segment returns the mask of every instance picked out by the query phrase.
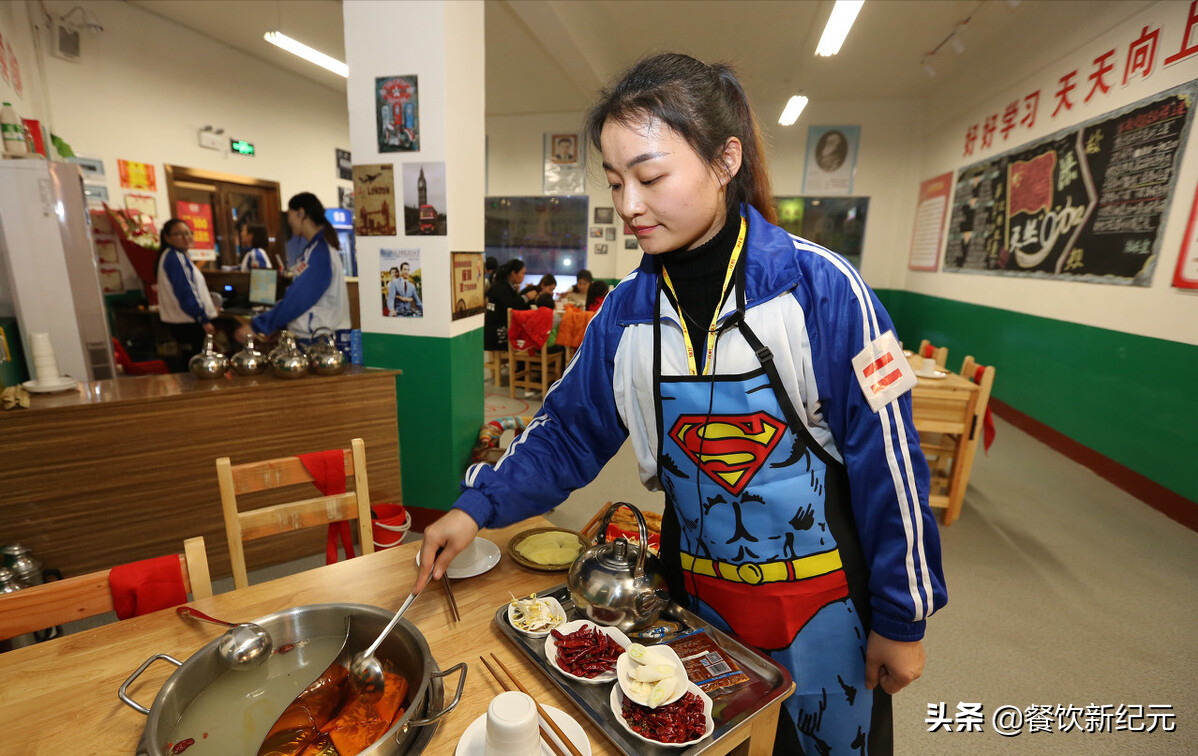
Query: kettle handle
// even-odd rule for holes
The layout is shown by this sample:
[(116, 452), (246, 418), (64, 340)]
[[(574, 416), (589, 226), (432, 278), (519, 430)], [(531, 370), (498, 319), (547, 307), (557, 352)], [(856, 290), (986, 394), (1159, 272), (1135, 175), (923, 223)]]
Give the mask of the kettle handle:
[(627, 502), (615, 502), (610, 505), (604, 514), (599, 526), (596, 545), (606, 543), (606, 532), (612, 517), (620, 508), (627, 507), (634, 515), (638, 524), (639, 545), (636, 564), (634, 568), (633, 577), (638, 579), (644, 576), (644, 567), (648, 545), (648, 534), (646, 521), (639, 509)]

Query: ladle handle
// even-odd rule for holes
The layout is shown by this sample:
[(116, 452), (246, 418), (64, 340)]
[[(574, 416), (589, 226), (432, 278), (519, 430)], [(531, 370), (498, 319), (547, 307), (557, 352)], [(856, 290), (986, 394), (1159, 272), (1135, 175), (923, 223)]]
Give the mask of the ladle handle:
[(202, 621), (212, 623), (218, 625), (232, 628), (237, 626), (236, 624), (214, 618), (189, 606), (179, 606), (176, 611), (178, 616), (184, 617), (188, 617)]
[(365, 658), (373, 657), (374, 653), (385, 637), (387, 637), (417, 596), (418, 592), (411, 592), (407, 598), (385, 628), (364, 653)]

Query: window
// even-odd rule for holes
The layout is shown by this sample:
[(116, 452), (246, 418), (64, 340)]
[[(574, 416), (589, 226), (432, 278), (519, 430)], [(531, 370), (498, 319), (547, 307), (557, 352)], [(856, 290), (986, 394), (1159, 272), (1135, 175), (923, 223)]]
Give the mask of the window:
[(860, 269), (866, 220), (869, 202), (868, 197), (775, 197), (779, 218), (779, 225), (790, 233), (822, 246), (845, 257), (855, 268)]
[(486, 197), (485, 202), (485, 254), (496, 258), (500, 265), (512, 258), (521, 258), (525, 263), (527, 280), (534, 281), (544, 274), (553, 274), (558, 280), (558, 290), (573, 284), (577, 271), (586, 267), (587, 241), (588, 197), (582, 196), (535, 196), (531, 197)]

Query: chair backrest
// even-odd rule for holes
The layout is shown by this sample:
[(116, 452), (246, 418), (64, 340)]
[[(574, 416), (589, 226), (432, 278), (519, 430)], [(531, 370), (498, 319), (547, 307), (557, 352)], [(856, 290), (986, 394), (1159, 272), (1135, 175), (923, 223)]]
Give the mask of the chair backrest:
[(286, 457), (235, 465), (226, 456), (215, 461), (235, 588), (248, 587), (248, 579), (243, 542), (301, 529), (356, 519), (362, 553), (374, 553), (369, 491), (364, 442), (361, 438), (351, 440), (351, 449), (343, 451), (347, 480), (352, 476), (354, 483), (353, 491), (242, 511), (238, 509), (237, 496), (279, 488), (313, 482), (313, 478), (299, 457)]
[[(934, 358), (937, 366), (941, 370), (945, 369), (948, 352), (948, 347), (936, 347), (932, 346), (929, 340), (925, 339), (921, 341), (917, 354), (921, 358), (930, 356)], [(918, 369), (919, 365), (914, 365)]]
[[(987, 366), (983, 368), (977, 363), (972, 355), (968, 355), (963, 362), (960, 375), (968, 380), (976, 382), (979, 388), (975, 409), (975, 417), (974, 432), (975, 438), (981, 431), (981, 422), (984, 417), (995, 379), (996, 371), (995, 366)], [(982, 368), (981, 376), (977, 377), (979, 368)]]
[(508, 338), (510, 347), (516, 351), (533, 353), (542, 351), (546, 348), (553, 323), (553, 312), (551, 308), (539, 307), (531, 310), (508, 310)]
[[(109, 570), (96, 572), (41, 584), (0, 596), (0, 640), (115, 611), (108, 581)], [(203, 536), (185, 540), (184, 553), (179, 555), (185, 589), (196, 599), (211, 597), (213, 594)]]

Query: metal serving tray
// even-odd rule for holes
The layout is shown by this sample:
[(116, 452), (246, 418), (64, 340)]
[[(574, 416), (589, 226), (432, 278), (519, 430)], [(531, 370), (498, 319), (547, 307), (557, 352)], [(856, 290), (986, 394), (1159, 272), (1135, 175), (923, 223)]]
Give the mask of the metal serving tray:
[[(689, 629), (706, 629), (715, 643), (737, 661), (751, 682), (731, 692), (713, 698), (712, 716), (715, 724), (713, 735), (683, 750), (676, 747), (656, 746), (635, 737), (614, 721), (610, 703), (611, 686), (619, 683), (597, 684), (578, 683), (557, 672), (546, 658), (544, 638), (531, 638), (516, 630), (508, 621), (506, 602), (496, 612), (494, 622), (508, 639), (541, 669), (543, 673), (574, 702), (625, 756), (697, 756), (715, 748), (719, 740), (735, 728), (751, 720), (770, 704), (788, 694), (793, 684), (787, 670), (766, 656), (717, 629), (693, 613), (673, 603), (661, 614), (662, 618), (679, 622)], [(567, 588), (563, 584), (537, 593), (540, 597), (551, 596), (557, 599), (566, 611), (568, 620), (583, 618), (575, 609)]]

